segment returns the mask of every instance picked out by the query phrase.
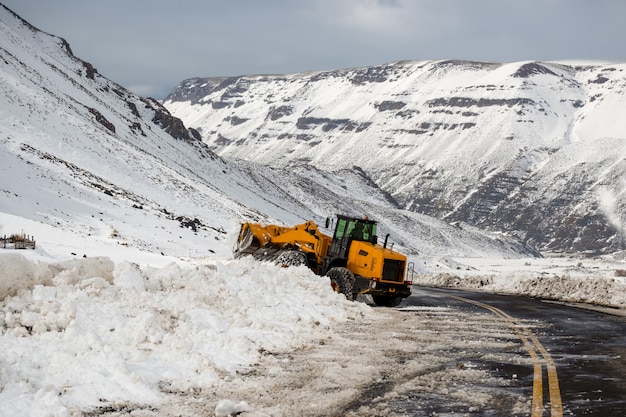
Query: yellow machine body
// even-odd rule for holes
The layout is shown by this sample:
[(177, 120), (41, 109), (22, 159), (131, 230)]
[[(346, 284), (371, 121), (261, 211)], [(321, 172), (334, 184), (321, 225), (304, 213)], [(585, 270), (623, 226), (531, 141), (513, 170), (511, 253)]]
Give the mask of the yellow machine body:
[(289, 265), (305, 264), (318, 275), (329, 275), (334, 288), (343, 293), (350, 299), (354, 299), (357, 294), (372, 294), (376, 303), (383, 305), (397, 305), (401, 299), (410, 295), (412, 282), (406, 279), (407, 257), (402, 254), (387, 247), (387, 242), (382, 246), (377, 243), (376, 222), (366, 219), (353, 218), (339, 215), (337, 219), (335, 230), (332, 237), (320, 231), (318, 227), (312, 220), (292, 227), (254, 223), (242, 223), (235, 252), (237, 256), (249, 254), (261, 259), (276, 259)]

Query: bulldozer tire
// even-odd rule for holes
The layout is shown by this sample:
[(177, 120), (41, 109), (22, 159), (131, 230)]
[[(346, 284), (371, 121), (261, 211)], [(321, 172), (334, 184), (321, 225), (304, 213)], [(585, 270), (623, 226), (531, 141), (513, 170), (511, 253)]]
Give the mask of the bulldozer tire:
[(351, 271), (346, 268), (342, 267), (334, 267), (329, 270), (326, 275), (329, 277), (331, 284), (332, 288), (338, 293), (343, 294), (348, 300), (352, 301), (356, 298), (353, 289), (355, 279), (354, 275)]
[(396, 296), (372, 296), (372, 298), (374, 302), (377, 306), (388, 307), (396, 307), (400, 305), (403, 299), (402, 297)]
[(303, 252), (295, 250), (288, 250), (290, 251), (285, 251), (280, 254), (276, 260), (276, 264), (283, 267), (307, 265), (307, 261), (306, 256)]

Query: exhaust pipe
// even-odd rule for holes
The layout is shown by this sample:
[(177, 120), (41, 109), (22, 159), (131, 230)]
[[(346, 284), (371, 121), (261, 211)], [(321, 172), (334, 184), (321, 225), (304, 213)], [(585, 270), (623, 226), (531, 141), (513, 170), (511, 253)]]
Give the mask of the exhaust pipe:
[(386, 234), (383, 246), (383, 248), (387, 248), (387, 245), (389, 234)]

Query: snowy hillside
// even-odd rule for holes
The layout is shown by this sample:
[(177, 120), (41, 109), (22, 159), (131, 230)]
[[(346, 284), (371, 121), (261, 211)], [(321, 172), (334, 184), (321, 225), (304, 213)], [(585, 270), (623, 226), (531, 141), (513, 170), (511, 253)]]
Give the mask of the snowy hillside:
[(463, 221), (485, 229), (515, 232), (520, 238), (543, 250), (599, 253), (623, 249), (626, 214), (625, 152), (626, 148), (626, 64), (523, 62), (503, 64), (457, 61), (399, 62), (376, 67), (287, 75), (188, 79), (175, 88), (163, 104), (175, 115), (200, 132), (203, 139), (217, 154), (280, 167), (306, 163), (328, 171), (357, 167), (393, 200), (396, 206), (452, 221)]
[[(286, 269), (247, 258), (232, 260), (233, 240), (241, 220), (275, 221), (291, 224), (339, 213), (369, 216), (380, 221), (380, 234), (390, 233), (394, 242), (416, 262), (419, 282), (447, 286), (469, 286), (489, 291), (510, 292), (624, 308), (624, 256), (590, 260), (531, 258), (535, 253), (508, 234), (487, 232), (458, 221), (446, 222), (398, 207), (398, 198), (378, 187), (364, 168), (338, 165), (326, 170), (295, 164), (286, 169), (221, 158), (157, 102), (137, 96), (99, 74), (95, 68), (72, 55), (68, 42), (39, 31), (0, 5), (0, 235), (27, 234), (37, 240), (35, 250), (17, 250), (10, 244), (0, 247), (0, 415), (8, 417), (126, 415), (159, 416), (302, 415), (302, 404), (282, 380), (294, 351), (307, 356), (312, 345), (324, 351), (328, 342), (342, 353), (327, 353), (340, 362), (325, 361), (319, 392), (342, 394), (336, 403), (348, 403), (356, 391), (335, 388), (346, 382), (363, 388), (389, 371), (363, 370), (360, 356), (348, 373), (342, 356), (352, 343), (346, 334), (337, 335), (342, 326), (371, 340), (357, 325), (376, 325), (380, 330), (371, 355), (380, 356), (380, 346), (398, 336), (386, 309), (371, 309), (365, 300), (349, 302), (330, 288), (327, 278), (316, 276), (304, 267)], [(443, 310), (446, 321), (464, 324), (444, 308), (429, 311), (438, 346), (451, 343), (466, 350), (465, 340), (441, 340), (437, 315)], [(261, 400), (249, 386), (276, 391), (276, 396)], [(418, 365), (426, 368), (433, 357), (420, 352)], [(262, 363), (269, 372), (255, 375)], [(403, 321), (412, 333), (413, 320)], [(397, 339), (406, 347), (414, 341)]]
[[(387, 222), (387, 216), (413, 216), (397, 210), (385, 194), (379, 192), (357, 171), (330, 175), (303, 170), (281, 171), (226, 162), (210, 151), (193, 130), (188, 130), (155, 101), (139, 97), (97, 73), (96, 69), (72, 55), (69, 45), (62, 39), (40, 32), (5, 9), (0, 9), (3, 56), (0, 75), (0, 119), (2, 190), (1, 211), (106, 241), (111, 244), (137, 248), (176, 257), (229, 256), (232, 249), (224, 242), (228, 234), (241, 220), (272, 221), (295, 225), (309, 219), (320, 222), (327, 216), (342, 213), (360, 215), (375, 212), (383, 227), (405, 234), (408, 251), (448, 252), (447, 245), (425, 243), (418, 237), (425, 224), (432, 224), (429, 218), (393, 225)], [(473, 254), (481, 254), (471, 242), (477, 239), (484, 240), (484, 233), (449, 233)], [(498, 238), (486, 238), (487, 253), (509, 251), (508, 243), (502, 245)], [(21, 232), (4, 223), (4, 234)], [(436, 228), (454, 229), (441, 221)], [(525, 252), (519, 244), (512, 252)]]

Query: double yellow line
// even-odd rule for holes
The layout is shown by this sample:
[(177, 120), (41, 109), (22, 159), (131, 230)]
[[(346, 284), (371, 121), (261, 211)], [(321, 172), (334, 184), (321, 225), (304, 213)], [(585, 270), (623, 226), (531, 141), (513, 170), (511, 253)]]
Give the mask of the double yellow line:
[(543, 365), (542, 361), (545, 363), (547, 372), (547, 379), (549, 391), (551, 417), (563, 417), (563, 411), (558, 378), (555, 364), (550, 355), (529, 328), (516, 320), (511, 316), (499, 309), (490, 305), (461, 297), (446, 294), (445, 296), (463, 302), (475, 305), (488, 310), (507, 321), (510, 325), (517, 333), (533, 361), (534, 370), (532, 408), (531, 417), (543, 417), (543, 376), (542, 371)]

